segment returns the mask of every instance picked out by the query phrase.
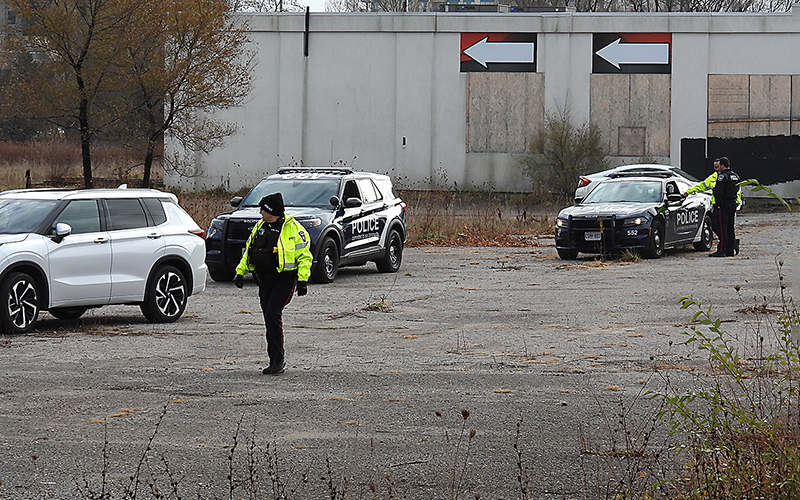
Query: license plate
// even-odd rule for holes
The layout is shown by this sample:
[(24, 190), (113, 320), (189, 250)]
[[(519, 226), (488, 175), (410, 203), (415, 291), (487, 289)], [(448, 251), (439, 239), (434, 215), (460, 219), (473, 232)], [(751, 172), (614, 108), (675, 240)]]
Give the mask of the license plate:
[(584, 238), (585, 236), (585, 241), (601, 241), (602, 237), (602, 233), (600, 232), (586, 232)]

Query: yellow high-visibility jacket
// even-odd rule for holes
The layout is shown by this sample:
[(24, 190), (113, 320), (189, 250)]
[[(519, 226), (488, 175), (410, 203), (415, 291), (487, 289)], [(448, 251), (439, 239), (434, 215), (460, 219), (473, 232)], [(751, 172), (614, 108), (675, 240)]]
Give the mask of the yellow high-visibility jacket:
[[(311, 240), (304, 227), (292, 217), (286, 216), (279, 236), (277, 250), (278, 262), (277, 271), (280, 272), (297, 270), (298, 276), (298, 281), (308, 281), (310, 277), (311, 266), (313, 261), (313, 257), (310, 250)], [(243, 255), (236, 269), (236, 273), (243, 275), (255, 270), (255, 266), (249, 260), (249, 248), (257, 233), (265, 222), (261, 219), (254, 227), (246, 243)]]
[[(708, 191), (712, 191), (716, 184), (718, 173), (714, 172), (701, 182), (689, 188), (686, 193), (687, 195), (697, 193)], [(740, 187), (737, 193), (737, 204), (741, 205), (742, 199), (742, 191)], [(711, 198), (712, 205), (716, 204), (712, 193), (712, 200)]]

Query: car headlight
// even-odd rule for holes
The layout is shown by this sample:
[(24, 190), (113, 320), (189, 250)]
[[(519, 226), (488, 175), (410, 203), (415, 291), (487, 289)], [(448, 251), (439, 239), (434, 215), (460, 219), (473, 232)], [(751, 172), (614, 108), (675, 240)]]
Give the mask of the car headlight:
[(640, 226), (646, 224), (649, 220), (649, 218), (642, 216), (631, 219), (628, 219), (624, 221), (624, 227), (629, 227)]
[(316, 227), (322, 224), (322, 220), (318, 217), (314, 217), (314, 218), (307, 219), (300, 221), (301, 224), (304, 228), (309, 229)]
[(565, 226), (567, 222), (565, 220), (561, 219), (557, 219), (556, 223), (556, 227), (560, 228), (561, 227)]
[(206, 239), (220, 239), (221, 237), (224, 220), (215, 218), (211, 222), (209, 228), (206, 235)]

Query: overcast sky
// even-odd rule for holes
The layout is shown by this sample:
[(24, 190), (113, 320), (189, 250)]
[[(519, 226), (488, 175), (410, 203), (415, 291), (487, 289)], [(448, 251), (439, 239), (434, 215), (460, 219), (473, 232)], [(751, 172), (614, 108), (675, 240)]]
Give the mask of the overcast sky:
[(300, 0), (299, 4), (309, 6), (311, 12), (325, 12), (325, 0)]

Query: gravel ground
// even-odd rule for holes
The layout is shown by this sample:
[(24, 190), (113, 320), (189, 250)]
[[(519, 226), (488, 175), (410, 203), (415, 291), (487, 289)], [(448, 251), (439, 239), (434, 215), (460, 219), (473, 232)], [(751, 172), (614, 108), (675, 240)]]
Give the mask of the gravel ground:
[[(679, 309), (679, 298), (690, 294), (708, 304), (732, 332), (752, 331), (755, 315), (737, 311), (756, 303), (779, 309), (778, 268), (791, 275), (793, 214), (744, 213), (737, 220), (742, 253), (736, 258), (710, 259), (690, 248), (668, 251), (662, 259), (637, 262), (598, 261), (588, 256), (570, 262), (558, 260), (551, 237), (524, 248), (407, 248), (399, 274), (379, 274), (372, 265), (343, 269), (333, 285), (311, 285), (307, 297), (295, 297), (285, 310), (287, 370), (281, 377), (260, 374), (267, 361), (256, 284), (248, 279), (242, 291), (227, 283), (209, 282), (206, 292), (190, 299), (185, 317), (174, 325), (149, 325), (136, 307), (118, 306), (89, 311), (80, 321), (63, 322), (44, 314), (36, 333), (0, 337), (2, 372), (0, 498), (93, 498), (110, 489), (112, 498), (159, 498), (146, 483), (153, 476), (161, 493), (170, 492), (169, 480), (179, 481), (175, 498), (274, 498), (274, 488), (284, 487), (285, 498), (585, 498), (603, 498), (611, 477), (625, 475), (600, 453), (580, 453), (606, 449), (619, 435), (618, 415), (623, 407), (627, 429), (646, 424), (654, 409), (643, 391), (660, 389), (665, 382), (693, 384), (706, 359), (681, 343), (694, 311)], [(144, 484), (127, 497), (119, 491), (137, 471)], [(254, 497), (245, 490), (254, 483), (261, 489)], [(663, 443), (665, 428), (653, 433)], [(226, 479), (232, 469), (236, 488)]]

